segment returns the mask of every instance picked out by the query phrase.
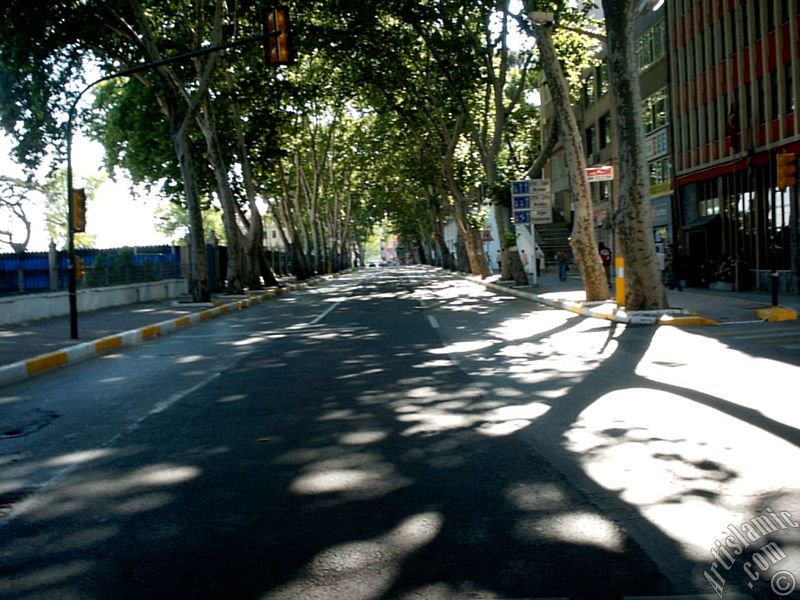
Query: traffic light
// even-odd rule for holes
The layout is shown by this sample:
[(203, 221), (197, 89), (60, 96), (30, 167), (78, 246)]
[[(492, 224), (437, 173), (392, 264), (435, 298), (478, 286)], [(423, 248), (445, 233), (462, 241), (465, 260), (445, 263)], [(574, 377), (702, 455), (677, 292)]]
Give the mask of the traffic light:
[(776, 155), (777, 163), (777, 187), (782, 190), (786, 188), (795, 186), (797, 182), (797, 175), (796, 154), (792, 153), (782, 153)]
[(83, 278), (85, 275), (85, 266), (84, 259), (80, 256), (75, 256), (75, 275), (76, 279)]
[(290, 41), (290, 33), (289, 12), (287, 7), (283, 6), (281, 7), (273, 7), (266, 10), (264, 24), (266, 39), (266, 45), (267, 61), (269, 65), (274, 66), (293, 64), (294, 58)]
[(85, 232), (86, 226), (86, 195), (84, 189), (73, 189), (71, 201), (72, 203), (72, 230), (75, 232)]

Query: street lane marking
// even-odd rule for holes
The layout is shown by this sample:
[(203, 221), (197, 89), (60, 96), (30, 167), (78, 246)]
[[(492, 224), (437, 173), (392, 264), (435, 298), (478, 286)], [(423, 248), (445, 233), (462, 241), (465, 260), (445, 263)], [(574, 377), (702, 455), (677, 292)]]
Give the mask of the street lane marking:
[(315, 318), (310, 324), (313, 325), (318, 323), (323, 320), (326, 316), (342, 303), (345, 300), (340, 300), (332, 305), (322, 313)]
[(427, 317), (431, 325), (434, 329), (438, 329), (439, 325), (434, 316), (428, 315)]

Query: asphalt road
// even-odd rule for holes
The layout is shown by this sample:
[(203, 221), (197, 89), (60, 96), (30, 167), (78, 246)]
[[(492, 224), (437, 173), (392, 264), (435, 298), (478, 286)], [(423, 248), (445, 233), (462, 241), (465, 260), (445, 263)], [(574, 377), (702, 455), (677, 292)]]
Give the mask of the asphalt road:
[[(702, 574), (713, 562), (708, 550), (729, 522), (742, 523), (767, 506), (800, 516), (793, 474), (771, 467), (778, 459), (796, 465), (798, 413), (784, 402), (769, 401), (754, 408), (742, 381), (744, 365), (765, 375), (775, 389), (797, 379), (798, 367), (752, 357), (691, 332), (619, 327), (487, 292), (479, 286), (438, 272), (407, 269), (358, 273), (129, 349), (0, 390), (0, 410), (25, 433), (0, 443), (0, 561), (0, 598), (264, 598), (613, 598), (713, 592)], [(800, 557), (797, 529), (775, 532), (787, 555), (780, 568)], [(738, 567), (722, 571), (728, 585), (749, 583)], [(763, 571), (754, 598), (769, 587), (771, 572)], [(755, 451), (774, 460), (747, 461)], [(711, 359), (728, 366), (707, 371)]]

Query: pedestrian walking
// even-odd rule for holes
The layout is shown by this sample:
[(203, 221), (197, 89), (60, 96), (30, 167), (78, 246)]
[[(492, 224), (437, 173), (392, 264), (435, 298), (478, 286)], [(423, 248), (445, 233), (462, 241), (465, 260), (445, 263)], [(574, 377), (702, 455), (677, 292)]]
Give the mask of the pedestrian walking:
[(558, 265), (558, 273), (560, 281), (566, 281), (568, 268), (567, 256), (565, 252), (561, 250), (558, 250), (555, 255), (555, 259)]
[(599, 254), (605, 273), (607, 281), (610, 285), (610, 276), (612, 255), (610, 250), (603, 242), (599, 242), (598, 249)]
[(656, 244), (656, 259), (658, 268), (662, 283), (666, 283), (666, 254), (662, 245)]
[(682, 257), (679, 250), (675, 248), (673, 244), (668, 244), (665, 258), (664, 281), (671, 291), (677, 287), (678, 291), (683, 291), (683, 264)]

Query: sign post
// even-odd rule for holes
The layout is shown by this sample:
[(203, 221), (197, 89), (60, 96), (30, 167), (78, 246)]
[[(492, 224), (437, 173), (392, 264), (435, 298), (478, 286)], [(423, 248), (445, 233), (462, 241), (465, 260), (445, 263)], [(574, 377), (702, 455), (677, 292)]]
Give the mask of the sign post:
[(533, 285), (538, 281), (535, 233), (535, 225), (552, 223), (551, 185), (548, 179), (514, 180), (511, 185), (512, 203), (515, 224), (528, 226), (531, 235), (532, 247), (528, 260), (533, 267), (532, 272)]

